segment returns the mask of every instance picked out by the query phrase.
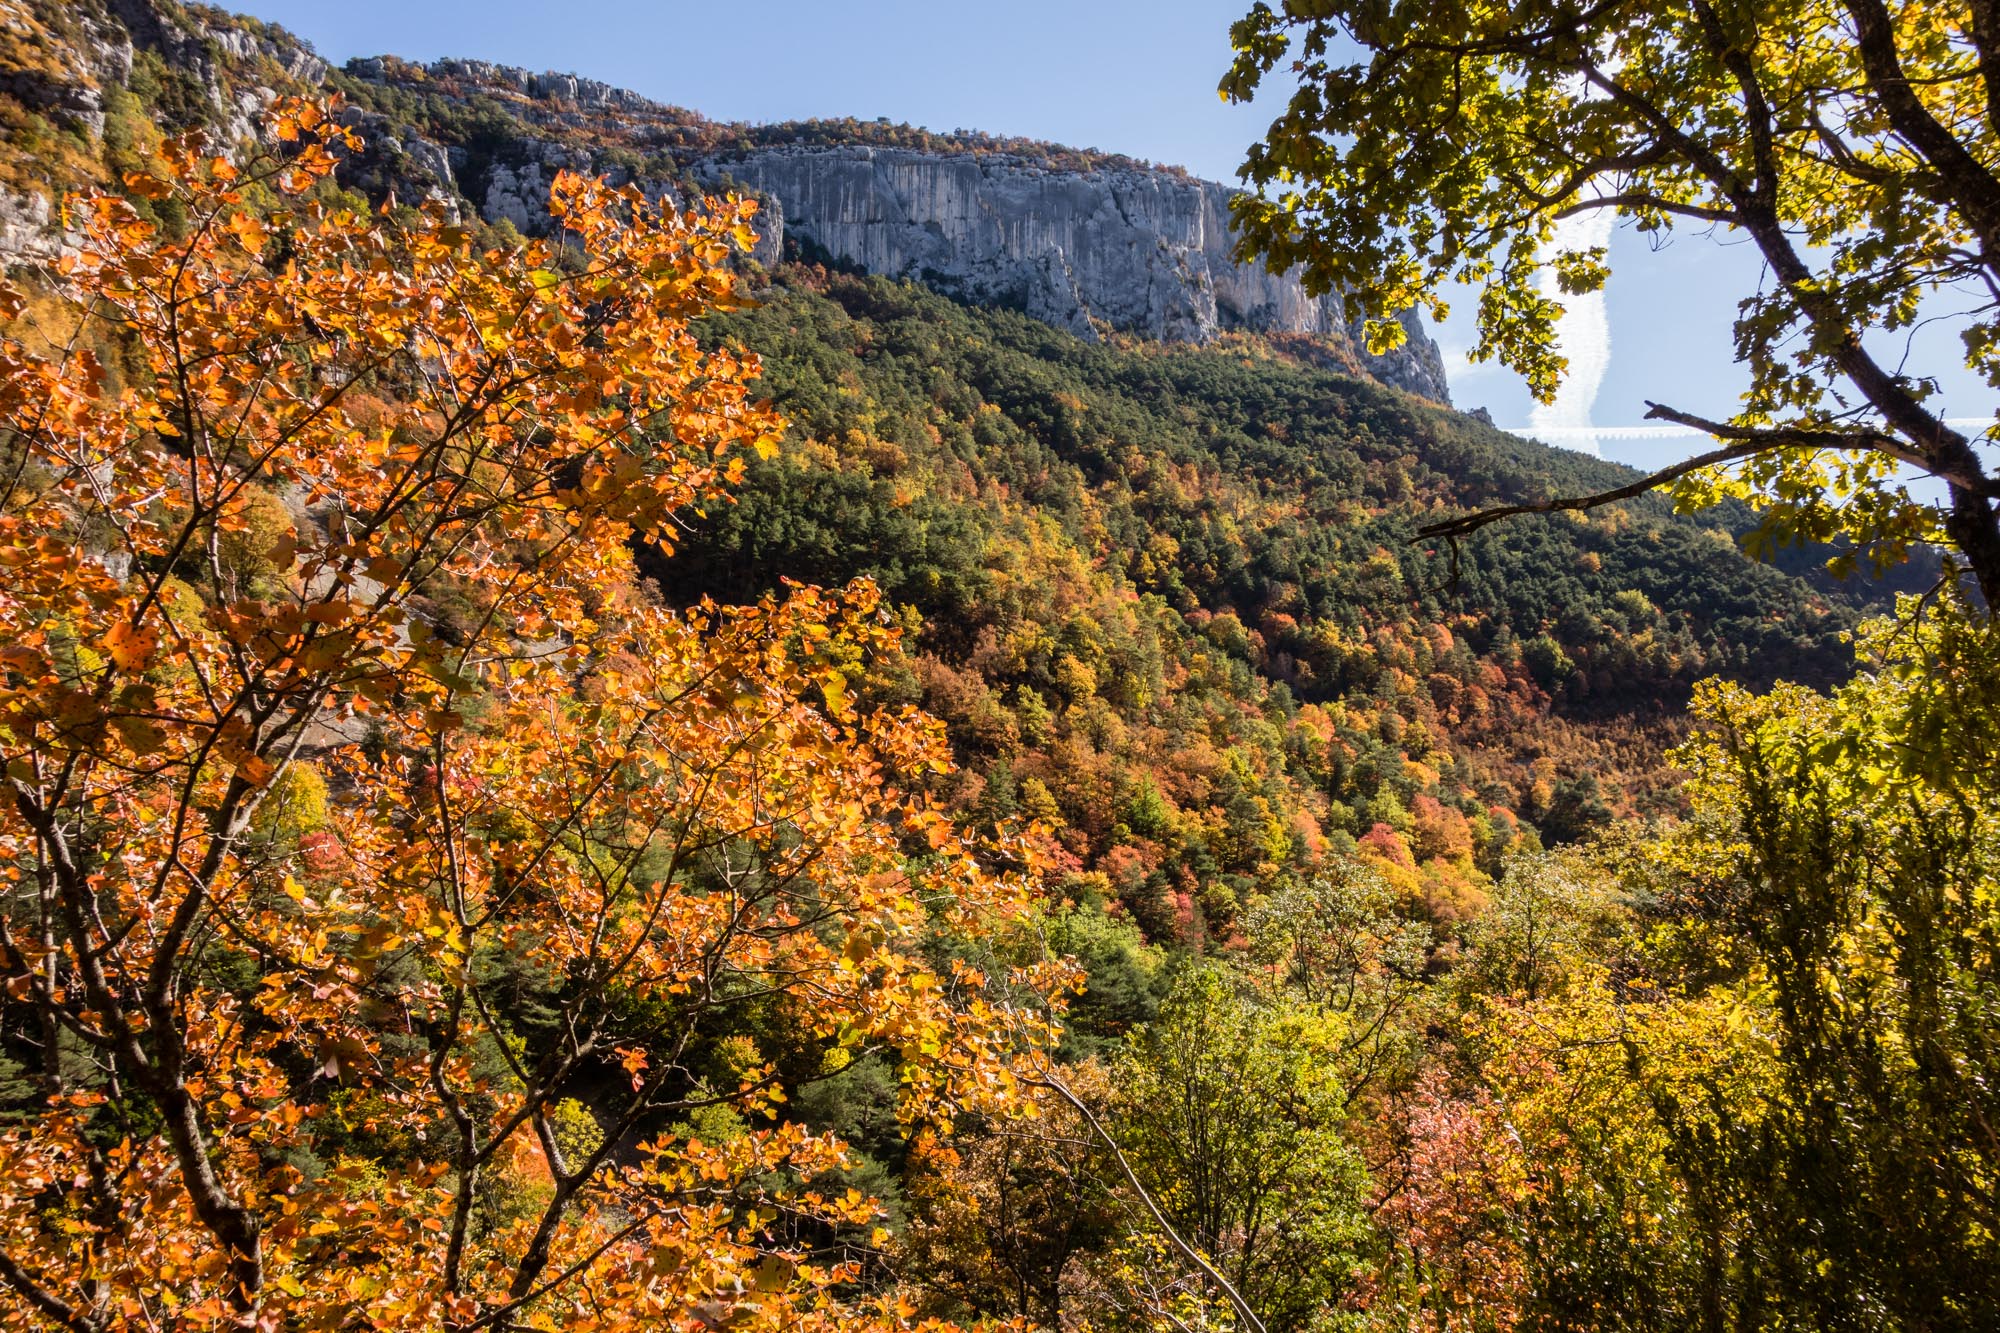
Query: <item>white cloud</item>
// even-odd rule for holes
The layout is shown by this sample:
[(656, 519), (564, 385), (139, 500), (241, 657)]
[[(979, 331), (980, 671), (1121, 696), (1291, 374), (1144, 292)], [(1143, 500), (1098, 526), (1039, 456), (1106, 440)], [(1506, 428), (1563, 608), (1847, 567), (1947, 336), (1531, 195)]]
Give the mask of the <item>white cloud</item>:
[[(1540, 294), (1564, 303), (1565, 311), (1556, 326), (1557, 347), (1570, 360), (1567, 373), (1554, 402), (1534, 405), (1528, 433), (1569, 441), (1596, 454), (1599, 444), (1591, 431), (1594, 405), (1611, 357), (1611, 340), (1604, 293), (1596, 292), (1578, 296), (1561, 294), (1554, 271), (1545, 268), (1537, 278)], [(1549, 253), (1608, 245), (1614, 220), (1613, 209), (1596, 209), (1558, 221), (1549, 245)]]

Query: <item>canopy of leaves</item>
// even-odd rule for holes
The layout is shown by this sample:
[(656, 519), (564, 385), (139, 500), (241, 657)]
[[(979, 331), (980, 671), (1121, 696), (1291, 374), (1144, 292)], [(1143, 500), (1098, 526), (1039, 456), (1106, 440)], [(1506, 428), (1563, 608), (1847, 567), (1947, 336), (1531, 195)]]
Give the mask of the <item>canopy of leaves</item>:
[[(909, 707), (857, 707), (846, 674), (894, 650), (873, 588), (791, 588), (743, 607), (663, 608), (636, 579), (632, 551), (723, 494), (785, 424), (751, 397), (755, 357), (700, 345), (689, 322), (737, 301), (728, 257), (748, 243), (750, 204), (720, 199), (686, 212), (573, 176), (555, 182), (564, 244), (482, 250), (438, 211), (392, 224), (320, 188), (354, 138), (323, 105), (297, 102), (273, 110), (274, 152), (234, 163), (191, 138), (163, 142), (156, 171), (126, 177), (133, 196), (177, 202), (184, 225), (167, 229), (111, 194), (75, 202), (80, 239), (31, 315), (12, 287), (0, 295), (0, 414), (8, 460), (0, 510), (0, 735), (9, 793), (0, 813), (0, 944), (11, 1115), (0, 1144), (0, 1327), (146, 1328), (165, 1310), (180, 1327), (661, 1327), (697, 1307), (736, 1327), (856, 1326), (875, 1317), (843, 1294), (858, 1269), (802, 1238), (874, 1219), (866, 1196), (804, 1188), (845, 1161), (839, 1140), (780, 1117), (786, 1087), (856, 1047), (903, 1058), (898, 1112), (913, 1123), (1009, 1105), (1014, 1050), (1042, 1038), (1061, 966), (1015, 968), (1004, 1000), (970, 966), (932, 967), (918, 946), (928, 930), (1001, 935), (1031, 900), (1025, 880), (989, 871), (928, 791), (952, 771), (941, 727)], [(988, 863), (1031, 866), (1031, 849), (987, 841)]]
[[(1551, 249), (1558, 219), (1609, 209), (1641, 233), (1693, 230), (1754, 244), (1770, 275), (1737, 306), (1736, 350), (1750, 377), (1742, 411), (1726, 426), (1660, 407), (1654, 413), (1717, 433), (1733, 469), (1695, 473), (1679, 490), (1684, 505), (1743, 495), (1765, 508), (1765, 533), (1779, 542), (1842, 535), (1891, 564), (1922, 540), (1954, 544), (1990, 600), (2000, 595), (2000, 536), (1991, 501), (2000, 492), (1969, 441), (1935, 410), (1935, 370), (1905, 364), (1905, 342), (1920, 321), (1944, 320), (1961, 334), (1965, 366), (1987, 385), (2000, 385), (1995, 335), (2000, 273), (2000, 24), (1979, 0), (1754, 0), (1323, 3), (1258, 4), (1232, 31), (1237, 59), (1221, 86), (1224, 97), (1246, 101), (1280, 68), (1297, 86), (1242, 170), (1259, 192), (1235, 202), (1243, 249), (1281, 268), (1300, 263), (1311, 287), (1342, 290), (1384, 345), (1403, 337), (1391, 315), (1422, 302), (1441, 314), (1451, 282), (1478, 290), (1479, 356), (1500, 358), (1548, 398), (1565, 366), (1552, 334), (1563, 304), (1537, 284), (1549, 268), (1566, 294), (1598, 290), (1608, 277), (1605, 249)], [(1951, 497), (1943, 506), (1913, 498), (1896, 478), (1905, 465), (1943, 480)]]

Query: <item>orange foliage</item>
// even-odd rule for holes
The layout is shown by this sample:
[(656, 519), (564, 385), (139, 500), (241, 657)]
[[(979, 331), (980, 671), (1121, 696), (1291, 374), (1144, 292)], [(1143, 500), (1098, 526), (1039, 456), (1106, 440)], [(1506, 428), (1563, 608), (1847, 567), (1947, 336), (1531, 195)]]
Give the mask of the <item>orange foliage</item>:
[[(857, 710), (841, 667), (891, 648), (896, 636), (867, 585), (677, 614), (650, 603), (632, 575), (632, 538), (666, 539), (677, 513), (716, 498), (783, 424), (751, 398), (755, 358), (697, 345), (688, 321), (733, 301), (729, 254), (750, 244), (749, 205), (721, 200), (689, 213), (568, 175), (553, 190), (565, 243), (483, 253), (437, 214), (402, 230), (313, 198), (353, 138), (318, 104), (289, 104), (273, 125), (286, 154), (236, 165), (182, 140), (131, 191), (185, 205), (185, 239), (166, 237), (114, 196), (75, 203), (81, 250), (63, 266), (57, 295), (144, 371), (114, 390), (95, 359), (0, 344), (0, 425), (21, 457), (0, 521), (0, 733), (11, 792), (0, 818), (0, 967), (50, 1038), (41, 1112), (0, 1134), (0, 1326), (286, 1328), (820, 1328), (902, 1323), (894, 1302), (861, 1309), (839, 1286), (853, 1271), (788, 1248), (774, 1222), (865, 1223), (874, 1204), (786, 1189), (839, 1162), (840, 1145), (784, 1123), (703, 1145), (664, 1127), (718, 1101), (754, 1122), (777, 1117), (783, 1089), (768, 1065), (721, 1089), (691, 1086), (678, 1058), (697, 1027), (746, 994), (787, 1014), (803, 1040), (904, 1051), (910, 1116), (1009, 1104), (1012, 1050), (1043, 1027), (985, 994), (977, 971), (933, 972), (910, 942), (940, 914), (963, 930), (996, 930), (1028, 900), (1029, 883), (983, 872), (967, 839), (918, 791), (950, 768), (941, 728), (913, 710)], [(258, 831), (258, 808), (307, 758), (326, 778), (331, 825), (290, 841)], [(503, 973), (544, 982), (557, 1020), (532, 1044), (513, 1033)], [(608, 1084), (587, 1143), (558, 1135), (569, 1090)], [(255, 589), (223, 553), (253, 528), (265, 543)], [(294, 522), (256, 527), (255, 496), (281, 494)], [(461, 603), (449, 634), (417, 610), (449, 594)], [(513, 1212), (485, 1204), (489, 1180), (524, 1190)], [(1014, 979), (1046, 993), (1067, 979), (1044, 969)], [(328, 1147), (343, 1135), (375, 1135), (374, 1152)]]

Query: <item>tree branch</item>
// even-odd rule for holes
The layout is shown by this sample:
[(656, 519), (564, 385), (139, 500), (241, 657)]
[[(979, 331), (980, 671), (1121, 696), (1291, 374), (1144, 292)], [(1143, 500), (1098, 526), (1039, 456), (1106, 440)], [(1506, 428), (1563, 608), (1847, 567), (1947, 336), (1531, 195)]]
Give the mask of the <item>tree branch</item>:
[(1990, 130), (2000, 133), (2000, 4), (1993, 0), (1971, 0), (1968, 34), (1977, 53), (1982, 81), (1985, 86), (1988, 125)]
[(1987, 478), (1963, 478), (1939, 470), (1928, 458), (1896, 438), (1878, 431), (1846, 431), (1791, 428), (1765, 429), (1735, 426), (1649, 402), (1647, 418), (1681, 424), (1730, 443), (1610, 490), (1589, 495), (1494, 507), (1419, 527), (1416, 540), (1460, 537), (1504, 519), (1526, 514), (1586, 510), (1639, 496), (1698, 470), (1786, 447), (1845, 450), (1868, 450), (1887, 454), (1960, 487), (1988, 496), (2000, 495), (2000, 486)]
[[(1932, 166), (1959, 211), (1980, 235), (1986, 254), (2000, 254), (2000, 183), (1961, 140), (1936, 119), (1911, 87), (1896, 47), (1894, 22), (1882, 0), (1846, 0), (1869, 91), (1875, 94), (1894, 131)], [(1982, 72), (1987, 67), (1987, 52), (1980, 51)]]
[(1551, 219), (1557, 220), (1605, 207), (1633, 209), (1655, 209), (1663, 213), (1720, 224), (1735, 225), (1740, 217), (1735, 211), (1694, 204), (1673, 202), (1645, 192), (1624, 192), (1585, 199), (1548, 213)]
[(95, 1333), (96, 1323), (56, 1296), (27, 1273), (10, 1255), (0, 1252), (0, 1279), (15, 1290), (27, 1304), (40, 1314), (65, 1328), (81, 1333)]
[(1508, 518), (1528, 514), (1586, 510), (1639, 496), (1699, 469), (1751, 456), (1778, 447), (1779, 443), (1738, 442), (1687, 460), (1618, 488), (1590, 495), (1495, 507), (1426, 525), (1418, 529), (1415, 540), (1459, 537)]
[(1126, 1178), (1172, 1246), (1218, 1286), (1238, 1316), (1253, 1333), (1266, 1333), (1265, 1326), (1239, 1292), (1199, 1250), (1184, 1239), (1168, 1220), (1158, 1205), (1140, 1181), (1125, 1155), (1086, 1104), (1051, 1071), (1045, 1071), (1039, 1078), (1028, 1080), (1055, 1091), (1080, 1114), (1100, 1141), (1110, 1150)]
[(1661, 419), (1685, 425), (1720, 439), (1743, 441), (1765, 440), (1774, 445), (1849, 450), (1871, 450), (1885, 454), (1969, 492), (2000, 499), (2000, 481), (1952, 467), (1885, 431), (1831, 431), (1796, 429), (1767, 430), (1734, 426), (1648, 402), (1648, 419)]
[(1757, 39), (1753, 28), (1748, 48), (1727, 30), (1713, 6), (1705, 0), (1694, 0), (1693, 8), (1700, 28), (1708, 41), (1711, 51), (1735, 77), (1743, 100), (1744, 121), (1748, 131), (1755, 192), (1765, 201), (1776, 200), (1779, 188), (1779, 171), (1774, 143), (1776, 126), (1769, 99), (1764, 91), (1757, 65), (1750, 55)]

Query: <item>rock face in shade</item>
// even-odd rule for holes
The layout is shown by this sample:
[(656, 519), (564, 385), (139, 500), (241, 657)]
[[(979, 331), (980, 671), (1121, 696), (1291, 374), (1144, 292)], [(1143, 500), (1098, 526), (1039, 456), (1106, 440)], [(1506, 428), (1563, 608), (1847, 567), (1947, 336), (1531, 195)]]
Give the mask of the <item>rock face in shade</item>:
[[(1232, 260), (1228, 188), (1160, 170), (1052, 171), (1003, 158), (853, 146), (816, 149), (768, 149), (701, 163), (699, 173), (712, 182), (729, 179), (767, 198), (766, 240), (775, 231), (873, 273), (913, 279), (972, 302), (1010, 306), (1091, 339), (1104, 326), (1165, 340), (1202, 341), (1231, 329), (1310, 335), (1345, 335), (1357, 349), (1363, 342), (1343, 317), (1337, 297), (1310, 297), (1296, 278)], [(1375, 379), (1443, 402), (1449, 397), (1438, 349), (1411, 319), (1407, 344), (1384, 357), (1360, 356)]]

